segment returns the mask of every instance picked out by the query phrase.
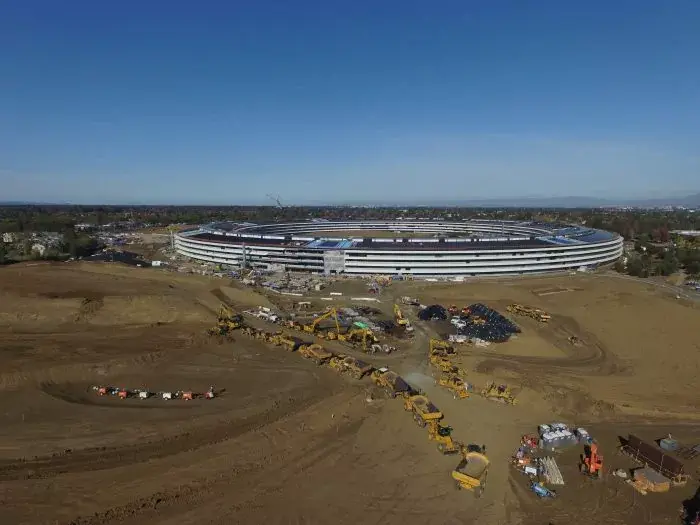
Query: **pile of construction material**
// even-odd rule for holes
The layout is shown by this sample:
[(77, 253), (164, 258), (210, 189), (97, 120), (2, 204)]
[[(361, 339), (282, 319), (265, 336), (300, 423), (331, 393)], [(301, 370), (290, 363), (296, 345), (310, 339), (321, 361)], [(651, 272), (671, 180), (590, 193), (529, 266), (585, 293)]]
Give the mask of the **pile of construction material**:
[(275, 313), (268, 307), (259, 306), (257, 309), (249, 310), (242, 312), (244, 313), (271, 323), (278, 323), (281, 319), (279, 315)]
[(495, 310), (492, 309), (481, 303), (477, 303), (468, 307), (466, 312), (460, 316), (464, 324), (461, 328), (458, 329), (459, 334), (464, 335), (472, 339), (478, 339), (489, 342), (504, 342), (509, 340), (512, 335), (522, 332), (518, 326)]
[(421, 320), (426, 321), (446, 320), (448, 317), (447, 310), (442, 306), (438, 304), (434, 304), (426, 307), (419, 312), (418, 316)]
[(552, 318), (549, 314), (543, 310), (536, 308), (522, 305), (514, 303), (507, 307), (507, 311), (514, 314), (531, 318), (543, 323), (547, 323)]
[(542, 424), (538, 427), (540, 438), (540, 447), (549, 450), (564, 448), (580, 443), (579, 436), (583, 439), (589, 439), (588, 432), (582, 428), (578, 429), (573, 433), (565, 423), (551, 423), (549, 424)]

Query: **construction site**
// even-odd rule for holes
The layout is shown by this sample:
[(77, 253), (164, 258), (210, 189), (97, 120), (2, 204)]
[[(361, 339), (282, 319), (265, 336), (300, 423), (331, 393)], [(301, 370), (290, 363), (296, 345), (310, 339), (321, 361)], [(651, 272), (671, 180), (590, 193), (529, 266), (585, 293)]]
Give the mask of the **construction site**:
[(316, 278), (316, 284), (286, 294), (259, 279), (216, 279), (108, 263), (24, 263), (0, 269), (1, 409), (0, 444), (0, 523), (26, 524), (375, 523), (558, 525), (582, 521), (594, 524), (700, 524), (697, 498), (700, 452), (697, 385), (700, 308), (662, 288), (597, 272), (465, 282), (430, 282), (417, 280)]

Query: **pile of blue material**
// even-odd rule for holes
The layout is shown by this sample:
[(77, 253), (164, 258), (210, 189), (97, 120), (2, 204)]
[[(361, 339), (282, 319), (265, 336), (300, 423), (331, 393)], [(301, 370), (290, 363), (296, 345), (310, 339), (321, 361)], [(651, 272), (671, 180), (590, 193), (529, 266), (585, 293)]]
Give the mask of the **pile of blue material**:
[(418, 317), (423, 321), (440, 320), (446, 320), (448, 316), (446, 309), (440, 305), (436, 304), (437, 305), (432, 305), (425, 308), (418, 313)]
[[(514, 323), (496, 311), (479, 302), (469, 307), (470, 314), (461, 318), (467, 323), (465, 327), (459, 330), (459, 333), (465, 335), (470, 338), (476, 338), (491, 342), (505, 342), (514, 334), (521, 332), (520, 328)], [(483, 319), (485, 323), (478, 322), (477, 319)]]

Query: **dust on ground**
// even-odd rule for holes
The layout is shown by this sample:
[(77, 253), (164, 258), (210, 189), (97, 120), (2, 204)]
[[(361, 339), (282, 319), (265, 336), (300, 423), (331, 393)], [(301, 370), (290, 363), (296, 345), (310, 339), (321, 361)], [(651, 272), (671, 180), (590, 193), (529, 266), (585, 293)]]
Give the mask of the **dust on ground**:
[[(14, 265), (0, 270), (0, 523), (114, 524), (291, 523), (565, 524), (586, 516), (587, 523), (675, 523), (680, 503), (694, 492), (696, 481), (665, 494), (640, 495), (611, 474), (595, 484), (577, 474), (579, 449), (565, 452), (557, 459), (567, 483), (556, 500), (539, 502), (508, 462), (522, 435), (555, 418), (584, 425), (599, 439), (608, 471), (633, 466), (615, 452), (619, 437), (632, 432), (649, 441), (669, 434), (686, 443), (700, 442), (699, 401), (693, 389), (698, 363), (700, 310), (654, 288), (595, 275), (445, 284), (418, 282), (395, 283), (382, 292), (378, 306), (390, 317), (394, 301), (404, 294), (420, 298), (421, 302), (466, 305), (480, 301), (501, 311), (513, 301), (545, 309), (554, 316), (547, 326), (526, 318), (515, 318), (524, 333), (510, 342), (485, 348), (462, 347), (459, 359), (477, 386), (491, 380), (506, 382), (518, 391), (519, 404), (507, 407), (475, 396), (459, 401), (435, 384), (427, 360), (428, 340), (437, 333), (433, 324), (419, 322), (409, 306), (403, 309), (416, 327), (416, 336), (395, 354), (368, 359), (377, 365), (388, 364), (422, 389), (444, 413), (458, 440), (486, 445), (491, 464), (487, 489), (481, 500), (455, 489), (449, 473), (457, 464), (455, 456), (442, 456), (402, 408), (400, 400), (369, 396), (369, 382), (342, 377), (284, 350), (235, 334), (233, 341), (218, 341), (204, 336), (222, 300), (242, 309), (276, 302), (254, 290), (205, 278), (109, 264), (69, 264)], [(214, 400), (174, 401), (101, 398), (89, 387), (108, 384), (162, 391), (180, 389), (202, 391), (214, 384), (222, 394)], [(341, 281), (333, 286), (349, 295), (367, 285), (359, 281)], [(568, 341), (573, 334), (581, 342), (575, 346)]]

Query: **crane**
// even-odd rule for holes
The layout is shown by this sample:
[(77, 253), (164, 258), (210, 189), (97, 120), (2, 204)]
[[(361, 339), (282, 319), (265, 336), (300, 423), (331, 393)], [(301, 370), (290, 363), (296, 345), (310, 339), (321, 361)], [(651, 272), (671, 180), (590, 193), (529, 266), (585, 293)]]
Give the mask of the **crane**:
[(267, 194), (266, 196), (272, 200), (276, 202), (277, 208), (278, 206), (281, 210), (284, 207), (281, 202), (279, 195), (276, 196), (271, 194)]

